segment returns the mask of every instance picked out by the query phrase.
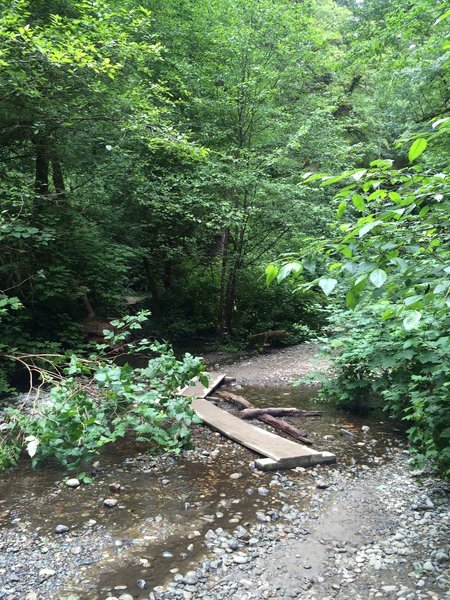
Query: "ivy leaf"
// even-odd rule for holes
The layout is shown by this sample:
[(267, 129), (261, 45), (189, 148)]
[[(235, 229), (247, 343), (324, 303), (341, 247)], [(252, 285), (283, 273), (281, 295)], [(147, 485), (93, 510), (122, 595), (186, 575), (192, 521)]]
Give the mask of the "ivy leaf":
[(318, 285), (327, 296), (331, 293), (337, 284), (339, 282), (335, 279), (331, 278), (324, 278), (319, 280)]
[(409, 160), (411, 163), (422, 154), (425, 150), (428, 144), (427, 140), (423, 138), (417, 138), (412, 144), (409, 150), (408, 155)]
[(413, 329), (417, 326), (420, 321), (422, 317), (422, 313), (418, 311), (410, 311), (407, 315), (403, 320), (403, 325), (405, 329), (405, 330), (409, 331)]
[(387, 274), (384, 270), (380, 269), (375, 269), (375, 270), (371, 272), (369, 277), (371, 282), (375, 287), (379, 288), (383, 286), (387, 278)]

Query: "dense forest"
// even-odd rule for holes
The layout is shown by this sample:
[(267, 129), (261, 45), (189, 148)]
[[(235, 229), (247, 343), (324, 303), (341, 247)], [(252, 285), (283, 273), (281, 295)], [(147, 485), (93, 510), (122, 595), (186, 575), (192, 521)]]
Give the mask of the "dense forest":
[[(51, 455), (67, 465), (134, 428), (139, 437), (176, 451), (187, 440), (194, 415), (176, 393), (177, 387), (202, 371), (201, 360), (188, 355), (181, 360), (154, 339), (221, 350), (245, 349), (260, 332), (283, 331), (282, 343), (292, 344), (325, 335), (324, 347), (334, 361), (335, 379), (325, 382), (321, 393), (345, 406), (360, 408), (372, 397), (382, 399), (391, 416), (406, 418), (418, 459), (430, 460), (448, 475), (450, 462), (450, 279), (449, 146), (450, 14), (443, 0), (3, 0), (0, 27), (0, 206), (0, 392), (7, 396), (25, 373), (36, 386), (40, 377), (55, 384), (52, 400), (38, 420), (11, 409), (1, 429), (0, 465), (14, 462), (25, 445), (36, 462)], [(144, 370), (118, 366), (110, 357), (131, 347), (154, 356)], [(86, 382), (105, 393), (101, 403)]]

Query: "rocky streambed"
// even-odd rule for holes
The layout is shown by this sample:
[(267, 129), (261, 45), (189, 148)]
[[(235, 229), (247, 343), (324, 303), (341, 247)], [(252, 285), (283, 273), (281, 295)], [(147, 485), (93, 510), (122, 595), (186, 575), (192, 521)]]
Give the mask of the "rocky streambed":
[[(66, 473), (50, 467), (32, 471), (26, 464), (0, 477), (0, 600), (170, 599), (243, 600), (254, 598), (344, 599), (395, 598), (400, 600), (449, 598), (449, 534), (448, 489), (444, 483), (410, 469), (408, 450), (401, 432), (378, 416), (356, 417), (325, 407), (323, 416), (300, 423), (310, 431), (315, 448), (334, 451), (339, 459), (335, 466), (267, 473), (254, 469), (254, 454), (200, 425), (194, 429), (194, 449), (179, 457), (148, 457), (142, 448), (125, 443), (102, 454), (93, 469), (94, 483), (70, 488), (64, 480)], [(241, 391), (256, 405), (281, 404), (310, 408), (309, 399), (314, 390), (289, 388), (282, 384), (293, 374), (295, 349), (288, 349), (292, 360), (288, 374), (284, 373), (279, 355), (249, 359), (228, 368), (242, 383), (258, 383)], [(304, 368), (305, 347), (297, 347), (299, 363)], [(271, 374), (267, 363), (275, 360)]]

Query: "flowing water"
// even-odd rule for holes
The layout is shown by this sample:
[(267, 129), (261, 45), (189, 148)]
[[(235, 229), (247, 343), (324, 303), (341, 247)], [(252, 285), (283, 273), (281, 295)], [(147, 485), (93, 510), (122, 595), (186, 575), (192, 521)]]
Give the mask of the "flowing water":
[[(250, 467), (254, 454), (199, 425), (194, 434), (196, 450), (179, 459), (168, 457), (154, 459), (147, 456), (141, 447), (126, 442), (110, 448), (100, 456), (93, 484), (70, 490), (62, 481), (67, 473), (49, 466), (33, 470), (24, 464), (0, 476), (0, 528), (17, 527), (25, 534), (34, 532), (36, 543), (42, 538), (42, 545), (60, 544), (61, 537), (53, 533), (57, 524), (67, 525), (71, 530), (64, 547), (69, 554), (89, 535), (95, 552), (79, 561), (79, 574), (67, 582), (64, 590), (80, 599), (118, 595), (124, 590), (138, 598), (148, 598), (148, 590), (169, 580), (178, 571), (184, 573), (206, 553), (204, 536), (208, 529), (220, 527), (231, 530), (238, 526), (254, 523), (256, 510), (280, 509), (286, 501), (306, 511), (315, 483), (307, 470), (287, 471), (280, 476), (277, 488), (269, 485), (275, 475), (256, 471)], [(315, 449), (335, 452), (339, 465), (363, 464), (370, 468), (383, 461), (386, 448), (396, 443), (397, 429), (377, 414), (366, 417), (351, 415), (337, 409), (310, 403), (315, 393), (314, 388), (248, 387), (239, 392), (256, 406), (292, 406), (309, 410), (323, 410), (322, 417), (288, 420), (311, 434)], [(103, 506), (103, 499), (112, 497), (118, 498), (119, 504), (111, 509)], [(115, 496), (110, 490), (111, 483), (119, 483), (124, 489)], [(146, 588), (143, 592), (136, 583), (145, 579)], [(343, 437), (340, 433), (341, 427), (354, 434)], [(262, 496), (257, 490), (263, 486), (269, 491)], [(361, 429), (363, 425), (370, 427), (366, 434)], [(320, 467), (320, 472), (326, 474), (327, 467)]]

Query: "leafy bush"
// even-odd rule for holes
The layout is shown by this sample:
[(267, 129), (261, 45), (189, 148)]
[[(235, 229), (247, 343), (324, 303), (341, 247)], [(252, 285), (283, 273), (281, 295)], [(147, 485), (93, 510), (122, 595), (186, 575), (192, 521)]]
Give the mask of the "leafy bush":
[(347, 180), (347, 184), (338, 194), (337, 218), (341, 221), (334, 239), (316, 241), (309, 246), (304, 256), (280, 267), (274, 264), (267, 266), (267, 280), (281, 280), (304, 269), (323, 274), (308, 284), (297, 286), (301, 290), (317, 284), (328, 297), (338, 291), (334, 304), (337, 310), (342, 306), (344, 296), (349, 311), (337, 313), (334, 319), (336, 335), (330, 345), (331, 357), (335, 362), (337, 377), (325, 390), (346, 405), (361, 405), (376, 394), (383, 399), (390, 414), (410, 422), (408, 434), (420, 462), (429, 460), (438, 465), (444, 474), (450, 475), (450, 297), (450, 249), (448, 245), (450, 225), (450, 171), (446, 164), (413, 164), (426, 149), (429, 141), (437, 143), (450, 132), (450, 117), (433, 123), (433, 133), (416, 137), (407, 152), (411, 166), (397, 170), (389, 160), (376, 160), (367, 168), (344, 173), (336, 177), (317, 174), (307, 176), (306, 182), (319, 180), (323, 186)]
[[(38, 360), (50, 363), (52, 370), (38, 368), (44, 381), (51, 383), (49, 398), (36, 402), (30, 412), (7, 407), (5, 420), (0, 427), (0, 467), (16, 463), (21, 449), (26, 448), (34, 465), (49, 458), (53, 458), (70, 469), (78, 469), (83, 461), (97, 454), (100, 448), (117, 440), (129, 432), (137, 441), (149, 444), (150, 450), (163, 450), (177, 453), (189, 444), (191, 423), (200, 422), (190, 405), (190, 399), (180, 395), (179, 390), (197, 376), (204, 381), (202, 360), (187, 353), (180, 362), (168, 346), (143, 340), (132, 348), (136, 351), (150, 351), (155, 355), (144, 368), (133, 369), (129, 365), (119, 366), (108, 360), (99, 358), (81, 359), (74, 355), (67, 357), (54, 355), (18, 356), (17, 359), (35, 365)], [(123, 341), (124, 327), (135, 329), (140, 326), (142, 314), (117, 324), (120, 330), (117, 339)]]

